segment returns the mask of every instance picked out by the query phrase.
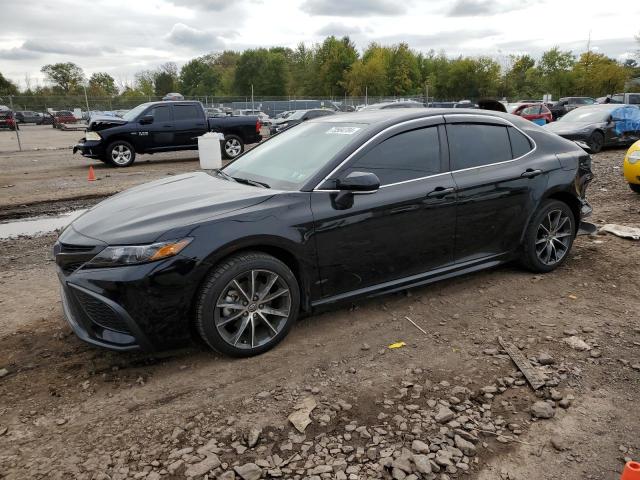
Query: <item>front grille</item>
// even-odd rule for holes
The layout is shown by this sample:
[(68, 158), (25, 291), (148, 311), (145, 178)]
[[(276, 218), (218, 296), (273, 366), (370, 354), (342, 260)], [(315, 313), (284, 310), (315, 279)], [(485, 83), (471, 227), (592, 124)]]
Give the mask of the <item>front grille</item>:
[(91, 260), (104, 247), (93, 245), (74, 245), (57, 242), (54, 247), (54, 253), (57, 265), (59, 266), (65, 276), (70, 275), (80, 268), (87, 262)]
[(90, 321), (99, 326), (113, 331), (130, 334), (130, 331), (125, 321), (109, 306), (91, 295), (77, 289), (72, 290), (80, 306)]
[(61, 268), (63, 272), (65, 275), (69, 275), (74, 272), (84, 264), (86, 262), (74, 262), (76, 263), (71, 263), (63, 265)]

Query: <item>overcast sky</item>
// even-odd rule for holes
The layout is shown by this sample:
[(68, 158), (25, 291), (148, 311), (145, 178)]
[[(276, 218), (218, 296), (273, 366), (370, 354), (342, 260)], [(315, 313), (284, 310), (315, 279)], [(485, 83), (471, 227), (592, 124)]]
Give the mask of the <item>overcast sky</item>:
[(72, 61), (81, 66), (87, 75), (97, 71), (107, 71), (120, 83), (130, 81), (136, 71), (172, 61), (179, 65), (196, 56), (225, 49), (239, 50), (252, 47), (280, 45), (294, 47), (301, 41), (310, 46), (330, 34), (349, 35), (362, 50), (371, 40), (387, 44), (405, 41), (414, 49), (425, 52), (431, 49), (444, 50), (447, 55), (488, 55), (501, 59), (512, 53), (529, 53), (535, 56), (555, 45), (578, 53), (585, 51), (590, 31), (592, 49), (616, 58), (630, 57), (639, 47), (633, 36), (640, 33), (640, 0), (623, 0), (611, 3), (599, 0), (238, 0), (0, 0), (2, 24), (0, 31), (0, 72), (24, 87), (27, 74), (34, 86), (43, 79), (39, 68), (47, 63)]

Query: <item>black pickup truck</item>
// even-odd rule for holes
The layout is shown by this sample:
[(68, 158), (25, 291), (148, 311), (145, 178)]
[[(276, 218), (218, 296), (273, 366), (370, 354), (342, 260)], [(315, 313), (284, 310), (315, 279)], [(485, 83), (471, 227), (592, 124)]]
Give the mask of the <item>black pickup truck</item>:
[(234, 117), (208, 118), (201, 103), (196, 101), (162, 101), (142, 104), (132, 109), (122, 117), (91, 117), (85, 136), (73, 149), (73, 154), (77, 151), (88, 158), (96, 158), (117, 167), (129, 167), (135, 160), (136, 154), (198, 149), (197, 138), (209, 131), (223, 133), (222, 153), (225, 158), (234, 158), (244, 151), (245, 144), (258, 143), (261, 139), (260, 131), (261, 125), (258, 117)]

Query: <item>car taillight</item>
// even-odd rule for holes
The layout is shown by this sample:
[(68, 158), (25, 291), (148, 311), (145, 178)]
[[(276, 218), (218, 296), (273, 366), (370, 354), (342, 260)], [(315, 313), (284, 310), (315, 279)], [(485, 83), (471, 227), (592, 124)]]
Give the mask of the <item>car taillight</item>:
[(256, 123), (256, 133), (260, 133), (261, 129), (261, 125), (262, 127), (260, 120), (257, 120)]

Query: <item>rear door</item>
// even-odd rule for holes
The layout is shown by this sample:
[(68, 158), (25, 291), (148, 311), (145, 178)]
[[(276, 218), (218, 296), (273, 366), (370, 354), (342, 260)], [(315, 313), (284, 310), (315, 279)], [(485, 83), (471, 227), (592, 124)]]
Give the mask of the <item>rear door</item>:
[(382, 184), (376, 193), (353, 195), (351, 204), (345, 207), (336, 204), (336, 191), (319, 189), (312, 192), (311, 203), (315, 224), (317, 252), (324, 297), (329, 297), (381, 284), (452, 264), (453, 260), (453, 237), (455, 229), (455, 189), (451, 175), (446, 169), (446, 149), (441, 149), (441, 139), (444, 135), (443, 127), (438, 127), (443, 117), (433, 117), (405, 126), (397, 126), (364, 147), (330, 178), (341, 178), (355, 171), (376, 173)]
[(547, 185), (549, 172), (560, 167), (555, 154), (534, 154), (534, 144), (526, 135), (500, 118), (468, 115), (451, 115), (445, 117), (447, 123), (446, 127), (453, 178), (457, 188), (457, 225), (455, 237), (455, 263), (461, 263), (498, 255), (514, 250), (519, 244), (522, 232)]
[(175, 127), (175, 145), (183, 147), (197, 147), (197, 138), (208, 131), (206, 119), (201, 108), (194, 104), (178, 104), (173, 104), (173, 111)]

